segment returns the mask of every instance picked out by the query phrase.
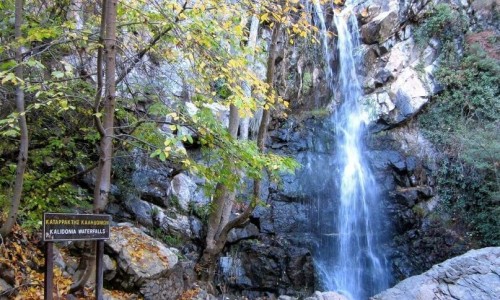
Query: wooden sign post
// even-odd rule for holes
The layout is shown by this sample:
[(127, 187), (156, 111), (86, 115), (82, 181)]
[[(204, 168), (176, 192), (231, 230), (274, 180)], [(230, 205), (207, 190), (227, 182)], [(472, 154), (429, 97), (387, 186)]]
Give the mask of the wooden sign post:
[(95, 294), (97, 300), (102, 300), (103, 290), (103, 264), (104, 240), (109, 239), (110, 233), (110, 223), (111, 219), (109, 215), (95, 214), (75, 214), (53, 213), (44, 213), (43, 222), (43, 239), (45, 242), (45, 263), (44, 286), (44, 300), (52, 300), (53, 282), (53, 242), (61, 241), (92, 240), (96, 240), (96, 281)]

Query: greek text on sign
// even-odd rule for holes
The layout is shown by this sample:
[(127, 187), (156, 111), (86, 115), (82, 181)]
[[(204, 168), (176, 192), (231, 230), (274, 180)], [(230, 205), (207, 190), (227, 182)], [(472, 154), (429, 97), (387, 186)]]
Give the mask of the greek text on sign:
[(75, 214), (53, 213), (44, 213), (43, 224), (43, 237), (44, 241), (58, 241), (81, 240), (104, 240), (109, 239), (110, 231), (110, 222), (111, 220), (109, 215), (95, 214)]

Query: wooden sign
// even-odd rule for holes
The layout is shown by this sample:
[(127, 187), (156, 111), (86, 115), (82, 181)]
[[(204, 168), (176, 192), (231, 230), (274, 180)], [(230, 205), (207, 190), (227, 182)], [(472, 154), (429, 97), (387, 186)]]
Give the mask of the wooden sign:
[(53, 243), (59, 241), (92, 240), (96, 240), (96, 265), (95, 298), (99, 300), (103, 300), (103, 266), (104, 240), (109, 239), (110, 233), (110, 224), (111, 218), (109, 215), (95, 214), (75, 214), (53, 213), (44, 213), (43, 218), (43, 239), (45, 242), (45, 263), (44, 286), (44, 300), (53, 300), (53, 274), (54, 262)]
[(111, 220), (109, 215), (93, 214), (75, 214), (53, 213), (44, 213), (43, 220), (43, 240), (55, 242), (60, 241), (89, 240), (104, 240), (109, 239), (110, 233), (110, 222)]

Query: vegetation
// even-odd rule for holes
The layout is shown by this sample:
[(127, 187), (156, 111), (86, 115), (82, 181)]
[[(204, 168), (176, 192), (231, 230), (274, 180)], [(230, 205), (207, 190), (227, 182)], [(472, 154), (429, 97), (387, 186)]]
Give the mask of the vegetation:
[[(2, 237), (8, 236), (15, 221), (34, 229), (39, 229), (42, 212), (81, 209), (89, 211), (92, 198), (94, 212), (104, 212), (112, 180), (112, 161), (115, 154), (141, 148), (163, 162), (167, 162), (205, 179), (207, 191), (215, 196), (207, 216), (207, 246), (216, 245), (203, 265), (212, 272), (214, 260), (223, 248), (228, 231), (245, 220), (259, 202), (260, 181), (267, 171), (275, 180), (280, 172), (292, 172), (298, 165), (291, 159), (266, 152), (264, 143), (271, 114), (280, 110), (282, 117), (289, 104), (274, 91), (274, 69), (278, 36), (283, 35), (293, 44), (294, 39), (307, 37), (314, 29), (298, 0), (256, 1), (126, 1), (106, 0), (95, 2), (72, 0), (32, 1), (22, 6), (23, 2), (10, 0), (0, 3), (0, 94), (2, 98), (0, 113), (0, 202), (4, 214), (11, 213), (2, 231)], [(244, 178), (254, 179), (255, 193), (243, 214), (235, 222), (229, 222), (228, 215), (235, 200), (235, 192), (242, 184)], [(240, 118), (248, 118), (260, 110), (264, 111), (257, 140), (248, 140), (248, 129), (240, 129)], [(251, 41), (247, 26), (250, 19), (265, 30), (273, 33), (273, 41), (268, 45)], [(253, 70), (252, 60), (269, 52), (267, 76), (261, 79)], [(230, 126), (226, 129), (210, 108), (214, 103), (230, 110)], [(85, 189), (74, 187), (89, 171), (96, 175), (95, 186)], [(201, 148), (202, 157), (195, 159), (186, 151), (187, 147)], [(30, 159), (26, 156), (28, 137), (26, 125), (29, 129)], [(18, 165), (14, 164), (16, 152), (21, 152)]]
[(418, 27), (414, 35), (416, 43), (421, 46), (425, 45), (431, 38), (435, 38), (444, 44), (451, 42), (456, 38), (462, 35), (466, 31), (468, 23), (463, 13), (463, 11), (454, 9), (448, 4), (444, 3), (441, 3), (434, 6), (423, 18), (424, 22), (421, 26)]
[[(500, 245), (500, 221), (497, 217), (500, 212), (500, 181), (498, 176), (500, 156), (500, 138), (498, 134), (500, 127), (500, 65), (498, 60), (487, 51), (489, 47), (498, 47), (498, 39), (490, 37), (480, 43), (472, 43), (467, 46), (463, 56), (456, 56), (451, 47), (444, 47), (440, 67), (436, 74), (438, 81), (443, 85), (443, 92), (436, 96), (420, 118), (420, 123), (426, 134), (440, 149), (444, 155), (437, 175), (439, 188), (447, 210), (451, 212), (454, 220), (466, 224), (470, 233), (485, 246)], [(456, 18), (449, 7), (441, 5), (429, 20), (419, 31), (433, 35), (445, 27), (452, 31), (450, 20)], [(452, 43), (453, 39), (447, 38), (442, 43)]]

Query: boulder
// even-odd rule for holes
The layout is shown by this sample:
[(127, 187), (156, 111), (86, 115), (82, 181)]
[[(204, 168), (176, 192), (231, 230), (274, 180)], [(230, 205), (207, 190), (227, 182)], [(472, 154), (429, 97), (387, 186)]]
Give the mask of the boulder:
[(227, 242), (232, 243), (243, 239), (254, 238), (258, 236), (259, 234), (259, 229), (254, 224), (250, 223), (245, 226), (246, 227), (240, 228), (234, 228), (230, 231), (228, 235)]
[(127, 210), (131, 213), (135, 220), (144, 226), (149, 227), (153, 226), (153, 218), (156, 212), (162, 209), (151, 203), (134, 196), (131, 194), (125, 197), (124, 205)]
[(191, 178), (185, 174), (181, 173), (173, 177), (171, 184), (172, 186), (172, 194), (177, 200), (178, 204), (180, 208), (186, 211), (188, 210), (190, 201), (192, 200), (192, 196), (195, 191), (197, 187)]
[(165, 274), (177, 264), (178, 258), (174, 252), (129, 223), (121, 223), (116, 226), (111, 227), (110, 239), (106, 241), (106, 246), (113, 254), (112, 256), (117, 258), (120, 279), (119, 281), (123, 288), (128, 289), (141, 286), (144, 281), (150, 279), (158, 278)]
[(392, 73), (395, 78), (399, 72), (404, 68), (408, 67), (412, 61), (413, 62), (418, 56), (418, 53), (414, 49), (414, 43), (413, 39), (409, 39), (402, 42), (398, 43), (393, 47), (388, 55), (387, 62), (385, 66), (385, 69)]
[[(181, 294), (186, 290), (191, 288), (196, 277), (194, 270), (194, 263), (190, 262), (180, 262), (171, 270), (166, 275), (156, 279), (147, 280), (140, 289), (145, 300), (154, 300), (158, 299), (165, 300), (173, 300), (180, 299)], [(194, 299), (193, 297), (188, 299)]]
[(108, 281), (110, 281), (116, 276), (117, 270), (117, 262), (108, 255), (105, 254), (103, 257), (103, 269), (104, 279)]
[(440, 264), (435, 265), (425, 273), (405, 279), (392, 288), (385, 291), (371, 298), (371, 300), (391, 300), (430, 299), (457, 300), (500, 299), (500, 247), (490, 247), (477, 250), (472, 250), (463, 255), (447, 260)]
[(417, 71), (411, 68), (405, 68), (397, 78), (391, 85), (391, 93), (390, 91), (391, 100), (394, 104), (396, 108), (393, 111), (389, 119), (384, 120), (390, 124), (397, 124), (406, 121), (420, 110), (424, 104), (428, 102), (430, 96), (431, 96), (426, 86), (422, 81)]
[(339, 293), (331, 291), (326, 292), (322, 292), (316, 291), (313, 295), (304, 299), (305, 300), (348, 300), (349, 298)]
[(300, 292), (311, 292), (314, 286), (315, 278), (313, 263), (311, 254), (308, 249), (292, 245), (288, 240), (284, 239), (273, 238), (262, 241), (256, 240), (244, 240), (232, 245), (226, 256), (222, 257), (219, 262), (221, 278), (230, 288), (240, 292), (262, 291), (259, 293), (253, 293), (252, 299), (270, 293), (294, 296), (298, 296)]
[(377, 114), (380, 115), (388, 115), (395, 107), (394, 103), (392, 102), (388, 93), (384, 92), (383, 92), (376, 95), (377, 99), (377, 106), (378, 104), (377, 110)]
[(384, 41), (390, 37), (395, 31), (398, 27), (398, 12), (395, 10), (391, 10), (382, 13), (376, 16), (373, 20), (366, 24), (361, 27), (361, 36), (363, 43), (368, 44), (380, 43)]
[(164, 215), (161, 218), (160, 225), (163, 230), (168, 233), (180, 237), (189, 237), (189, 238), (193, 237), (193, 233), (191, 229), (191, 223), (190, 218), (184, 215), (176, 214), (171, 217)]
[(168, 207), (168, 197), (170, 193), (170, 186), (169, 181), (167, 177), (168, 173), (163, 172), (157, 170), (153, 170), (139, 165), (132, 175), (131, 181), (134, 187), (140, 198), (147, 201), (164, 207)]

